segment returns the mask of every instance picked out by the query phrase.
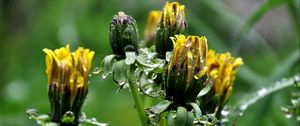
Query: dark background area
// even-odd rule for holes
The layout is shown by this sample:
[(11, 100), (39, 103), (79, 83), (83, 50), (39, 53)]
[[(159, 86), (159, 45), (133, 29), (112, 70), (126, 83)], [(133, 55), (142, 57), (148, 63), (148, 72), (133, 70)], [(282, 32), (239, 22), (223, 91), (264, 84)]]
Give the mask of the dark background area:
[[(135, 18), (139, 27), (140, 39), (143, 39), (143, 32), (148, 14), (152, 10), (160, 10), (166, 1), (152, 0), (74, 0), (1, 0), (0, 5), (0, 92), (0, 126), (28, 126), (37, 125), (34, 121), (28, 119), (25, 112), (27, 108), (36, 108), (42, 113), (48, 113), (49, 107), (47, 92), (47, 77), (45, 71), (45, 55), (42, 51), (43, 48), (55, 49), (69, 44), (74, 51), (79, 45), (96, 51), (93, 62), (92, 69), (99, 65), (104, 56), (111, 53), (108, 38), (108, 28), (113, 15), (122, 10)], [(299, 35), (299, 0), (187, 0), (178, 1), (185, 5), (186, 16), (190, 34), (207, 36), (209, 48), (221, 52), (229, 51), (235, 56), (239, 56), (243, 58), (245, 64), (240, 68), (235, 82), (233, 95), (228, 105), (234, 105), (248, 94), (284, 77), (289, 77), (298, 72), (300, 68)], [(117, 87), (110, 77), (101, 81), (99, 76), (92, 75), (90, 79), (89, 92), (87, 99), (82, 111), (86, 112), (89, 117), (95, 117), (101, 122), (106, 122), (113, 126), (139, 126), (139, 120), (130, 94), (127, 89), (116, 93)], [(289, 87), (264, 98), (256, 104), (250, 107), (237, 122), (237, 126), (252, 126), (256, 125), (265, 126), (283, 126), (296, 125), (296, 121), (292, 119), (286, 119), (280, 107), (290, 104), (291, 93), (293, 88)]]

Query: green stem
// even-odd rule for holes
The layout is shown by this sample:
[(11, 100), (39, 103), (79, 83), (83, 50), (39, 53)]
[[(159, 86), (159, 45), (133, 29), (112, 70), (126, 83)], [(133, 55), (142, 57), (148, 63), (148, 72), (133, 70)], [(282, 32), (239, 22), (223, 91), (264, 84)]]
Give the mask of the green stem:
[(287, 79), (282, 79), (281, 81), (277, 81), (271, 84), (267, 87), (261, 89), (252, 93), (242, 99), (247, 99), (242, 101), (241, 101), (236, 108), (232, 109), (231, 113), (229, 116), (230, 123), (235, 123), (237, 119), (241, 116), (248, 107), (254, 104), (258, 101), (265, 97), (266, 96), (271, 94), (279, 90), (283, 89), (287, 87), (293, 86), (295, 82), (298, 82), (300, 77), (300, 75), (299, 73), (295, 75), (294, 76)]
[(130, 77), (130, 75), (132, 74), (128, 73), (129, 77), (128, 79), (129, 81), (129, 85), (131, 92), (132, 95), (137, 109), (140, 120), (142, 124), (142, 126), (147, 126), (147, 121), (146, 116), (144, 111), (143, 106), (140, 95), (139, 94), (137, 86), (133, 78), (135, 77)]

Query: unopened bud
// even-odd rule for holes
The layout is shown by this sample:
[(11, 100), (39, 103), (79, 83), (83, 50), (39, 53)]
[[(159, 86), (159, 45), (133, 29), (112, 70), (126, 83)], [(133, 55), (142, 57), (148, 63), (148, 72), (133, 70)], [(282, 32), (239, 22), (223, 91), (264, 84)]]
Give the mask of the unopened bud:
[(127, 15), (123, 12), (118, 12), (118, 14), (114, 16), (112, 21), (110, 25), (109, 34), (109, 38), (111, 47), (113, 52), (117, 57), (119, 59), (125, 59), (125, 53), (126, 51), (130, 51), (137, 52), (138, 46), (137, 47), (138, 39), (138, 30), (136, 22), (132, 16)]

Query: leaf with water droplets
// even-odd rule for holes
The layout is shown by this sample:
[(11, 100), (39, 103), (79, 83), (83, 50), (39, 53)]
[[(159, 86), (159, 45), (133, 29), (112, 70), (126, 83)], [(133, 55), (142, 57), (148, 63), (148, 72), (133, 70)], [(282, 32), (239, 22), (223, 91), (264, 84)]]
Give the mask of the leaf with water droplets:
[(49, 115), (45, 114), (40, 114), (39, 115), (38, 110), (30, 108), (25, 110), (27, 111), (26, 112), (29, 118), (30, 119), (31, 119), (35, 120), (37, 124), (41, 124), (42, 125), (46, 124), (50, 122), (50, 118)]
[(128, 52), (124, 53), (126, 54), (125, 64), (130, 65), (134, 63), (136, 59), (136, 53), (134, 52)]
[(113, 75), (113, 79), (120, 87), (121, 88), (129, 87), (128, 86), (127, 82), (128, 83), (127, 69), (128, 70), (130, 66), (129, 66), (125, 64), (124, 60), (122, 60), (114, 62), (113, 67), (112, 65), (113, 73), (112, 71)]
[(139, 49), (139, 55), (137, 57), (137, 61), (139, 65), (143, 68), (145, 68), (146, 71), (151, 71), (155, 69), (161, 67), (159, 68), (164, 67), (165, 63), (165, 60), (160, 59), (156, 57), (157, 55), (157, 53), (156, 52), (152, 52), (147, 48), (143, 48)]
[(165, 100), (156, 105), (150, 108), (149, 109), (150, 112), (155, 114), (159, 114), (165, 110), (170, 106), (172, 102), (167, 100)]
[[(254, 104), (261, 99), (270, 94), (277, 91), (293, 85), (294, 84), (296, 79), (300, 77), (300, 75), (298, 74), (294, 75), (296, 76), (287, 79), (283, 79), (270, 84), (269, 86), (265, 87), (253, 92), (254, 93), (248, 93), (249, 95), (243, 97), (245, 98), (241, 98), (239, 99), (244, 99), (239, 103), (238, 103), (236, 107), (232, 108), (227, 116), (224, 116), (224, 118), (226, 118), (230, 121), (227, 121), (226, 125), (232, 125), (239, 117), (243, 115), (244, 111), (246, 111), (248, 107)], [(283, 108), (283, 112), (285, 109), (286, 108)], [(287, 116), (289, 117), (289, 113)]]
[(167, 62), (170, 62), (170, 60), (172, 56), (172, 52), (168, 51), (167, 53), (166, 51), (166, 58), (165, 58)]
[(116, 56), (113, 54), (109, 55), (105, 56), (105, 57), (102, 61), (100, 68), (96, 67), (93, 72), (95, 74), (100, 74), (103, 80), (104, 79), (105, 79), (110, 72), (111, 74), (113, 64), (115, 60)]
[(97, 126), (108, 126), (108, 124), (106, 123), (102, 123), (98, 122), (96, 118), (89, 118), (91, 119), (87, 118), (87, 117), (85, 113), (81, 113), (81, 116), (79, 117), (79, 121), (85, 123), (91, 124)]

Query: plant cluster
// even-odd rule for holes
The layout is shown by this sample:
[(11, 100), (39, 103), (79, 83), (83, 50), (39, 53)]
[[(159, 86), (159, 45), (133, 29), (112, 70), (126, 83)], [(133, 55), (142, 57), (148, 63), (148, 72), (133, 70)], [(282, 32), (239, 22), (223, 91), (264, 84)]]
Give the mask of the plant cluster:
[[(111, 74), (114, 81), (120, 88), (117, 90), (127, 89), (131, 92), (142, 126), (152, 125), (165, 126), (180, 126), (225, 125), (222, 119), (226, 118), (223, 110), (233, 91), (233, 86), (238, 67), (244, 63), (241, 57), (233, 57), (229, 52), (223, 53), (219, 53), (215, 50), (209, 48), (210, 41), (205, 36), (191, 35), (187, 32), (188, 26), (188, 21), (186, 20), (185, 7), (177, 2), (167, 2), (161, 11), (157, 10), (150, 12), (144, 34), (143, 40), (139, 39), (138, 27), (134, 18), (121, 11), (114, 16), (110, 24), (109, 31), (109, 41), (113, 53), (104, 57), (99, 67), (94, 68), (93, 74), (100, 75), (102, 80)], [(53, 51), (49, 49), (42, 50), (46, 53), (46, 72), (48, 76), (48, 94), (50, 105), (50, 113), (46, 115), (39, 115), (36, 110), (32, 109), (27, 110), (29, 117), (35, 119), (39, 124), (46, 125), (77, 126), (82, 122), (86, 122), (100, 126), (108, 125), (107, 124), (98, 122), (94, 119), (87, 119), (86, 115), (80, 111), (83, 103), (88, 92), (88, 82), (94, 51), (80, 47), (74, 52), (70, 52), (69, 45)], [(284, 109), (285, 112), (293, 114), (299, 112), (299, 92), (295, 97), (298, 102), (289, 107)], [(160, 102), (147, 108), (144, 107), (143, 101), (152, 100), (153, 98), (159, 100)], [(299, 87), (299, 80), (296, 85)]]

